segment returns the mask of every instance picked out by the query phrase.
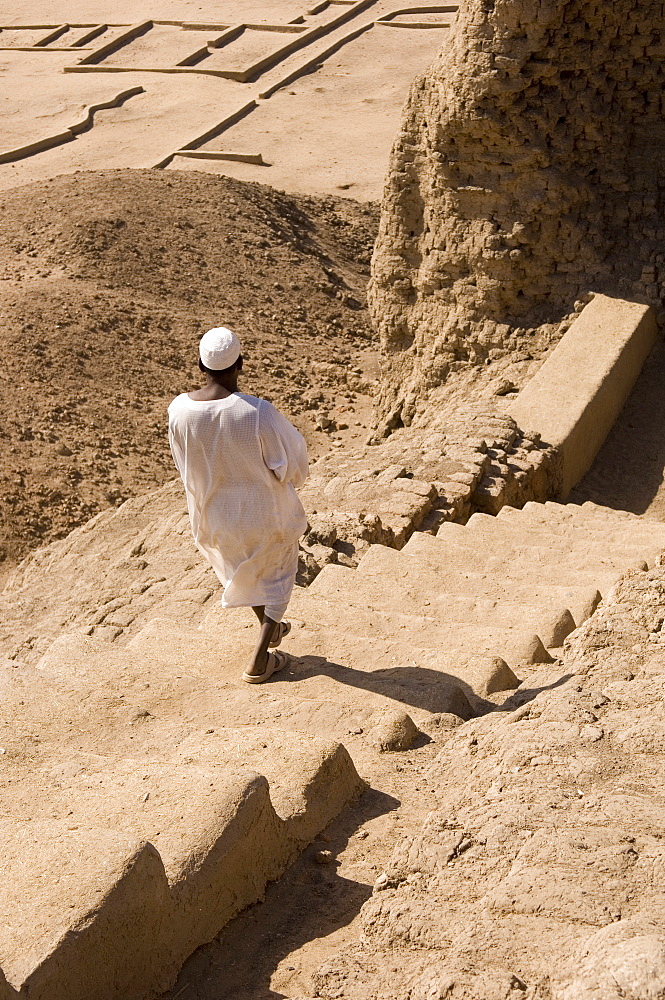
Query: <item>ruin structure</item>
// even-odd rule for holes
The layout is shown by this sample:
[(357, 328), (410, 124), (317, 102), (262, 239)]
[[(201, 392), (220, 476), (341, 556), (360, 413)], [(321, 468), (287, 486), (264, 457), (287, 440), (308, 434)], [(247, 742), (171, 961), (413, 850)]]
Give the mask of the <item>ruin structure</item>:
[(540, 350), (559, 335), (558, 323), (587, 291), (603, 291), (656, 305), (661, 326), (664, 316), (658, 303), (663, 255), (656, 250), (665, 235), (662, 180), (664, 170), (663, 71), (665, 7), (654, 0), (619, 0), (611, 5), (592, 0), (472, 0), (461, 7), (447, 47), (413, 84), (391, 158), (373, 267), (371, 305), (385, 356), (385, 376), (379, 407), (382, 432), (411, 422), (431, 389), (444, 381), (455, 362), (488, 362), (510, 349)]

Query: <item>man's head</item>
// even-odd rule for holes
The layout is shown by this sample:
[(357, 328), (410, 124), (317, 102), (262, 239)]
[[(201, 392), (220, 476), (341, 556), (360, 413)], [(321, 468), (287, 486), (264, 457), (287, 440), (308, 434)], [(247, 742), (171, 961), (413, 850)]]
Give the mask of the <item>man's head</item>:
[(199, 350), (200, 355), (199, 366), (201, 371), (217, 381), (222, 381), (242, 370), (242, 359), (240, 343), (237, 337), (228, 328), (220, 327), (207, 331), (201, 338)]

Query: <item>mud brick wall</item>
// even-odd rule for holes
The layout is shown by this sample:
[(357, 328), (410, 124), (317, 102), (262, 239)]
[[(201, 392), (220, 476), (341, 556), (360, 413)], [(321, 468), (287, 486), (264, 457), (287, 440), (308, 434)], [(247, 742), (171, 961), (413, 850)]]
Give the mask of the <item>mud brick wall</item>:
[(379, 407), (383, 432), (411, 421), (432, 387), (444, 381), (452, 362), (484, 363), (512, 348), (542, 349), (559, 336), (558, 322), (588, 290), (601, 291), (654, 304), (661, 328), (665, 317), (660, 300), (665, 288), (664, 218), (665, 130), (665, 4), (648, 0), (540, 0), (470, 0), (460, 8), (449, 42), (422, 77), (415, 79), (390, 161), (369, 299), (384, 351), (384, 383)]

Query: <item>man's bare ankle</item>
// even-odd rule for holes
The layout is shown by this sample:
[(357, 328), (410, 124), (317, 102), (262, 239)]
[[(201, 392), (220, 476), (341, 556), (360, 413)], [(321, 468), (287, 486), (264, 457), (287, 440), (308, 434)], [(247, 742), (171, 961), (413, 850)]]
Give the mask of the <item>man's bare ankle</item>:
[(262, 660), (258, 657), (253, 660), (252, 664), (248, 667), (247, 672), (249, 674), (259, 674), (264, 673), (268, 663), (268, 653), (266, 652)]

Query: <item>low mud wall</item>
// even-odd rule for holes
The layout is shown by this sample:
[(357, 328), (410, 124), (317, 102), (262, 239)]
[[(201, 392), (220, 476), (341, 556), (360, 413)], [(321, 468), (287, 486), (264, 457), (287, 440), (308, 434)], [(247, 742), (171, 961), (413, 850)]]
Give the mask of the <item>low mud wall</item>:
[(620, 412), (656, 340), (657, 332), (655, 316), (650, 306), (597, 294), (571, 326), (555, 349), (510, 407), (509, 414), (520, 427), (534, 433), (560, 453), (562, 463), (560, 497), (564, 500), (589, 468)]

